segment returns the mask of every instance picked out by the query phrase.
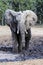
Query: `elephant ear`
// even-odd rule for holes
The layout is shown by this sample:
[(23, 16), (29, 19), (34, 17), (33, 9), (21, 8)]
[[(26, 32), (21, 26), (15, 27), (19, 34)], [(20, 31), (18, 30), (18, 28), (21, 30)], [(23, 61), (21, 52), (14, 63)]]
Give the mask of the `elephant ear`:
[(12, 21), (15, 23), (17, 23), (16, 16), (17, 14), (18, 13), (12, 10), (9, 10), (9, 12), (12, 17)]
[(13, 17), (12, 13), (9, 14), (12, 16), (12, 23), (15, 24), (13, 23), (17, 24), (18, 22), (16, 19), (16, 15), (14, 16)]

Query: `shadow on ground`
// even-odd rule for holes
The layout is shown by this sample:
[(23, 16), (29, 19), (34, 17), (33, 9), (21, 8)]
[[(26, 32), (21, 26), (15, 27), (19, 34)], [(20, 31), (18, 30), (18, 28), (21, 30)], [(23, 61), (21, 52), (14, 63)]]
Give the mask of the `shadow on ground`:
[(13, 53), (12, 51), (12, 47), (1, 47), (0, 50), (0, 62), (7, 61), (23, 61), (31, 59), (43, 59), (43, 37), (35, 37), (31, 38), (29, 45), (29, 46), (28, 50), (24, 50), (20, 53)]

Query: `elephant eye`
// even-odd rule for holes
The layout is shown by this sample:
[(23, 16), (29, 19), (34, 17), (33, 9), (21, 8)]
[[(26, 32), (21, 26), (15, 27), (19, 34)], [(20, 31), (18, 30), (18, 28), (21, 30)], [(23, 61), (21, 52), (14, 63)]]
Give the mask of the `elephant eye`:
[(33, 21), (35, 21), (35, 18), (33, 18)]
[(30, 26), (33, 24), (29, 23), (29, 27)]

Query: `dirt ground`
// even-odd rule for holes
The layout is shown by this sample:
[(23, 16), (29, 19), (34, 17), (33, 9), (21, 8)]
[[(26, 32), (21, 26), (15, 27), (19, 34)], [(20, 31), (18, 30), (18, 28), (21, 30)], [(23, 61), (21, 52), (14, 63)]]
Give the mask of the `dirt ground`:
[(0, 65), (43, 65), (43, 59), (36, 59), (34, 60), (29, 60), (23, 61), (19, 62), (21, 61), (13, 62), (4, 62), (0, 63)]
[[(30, 41), (29, 49), (27, 51), (25, 51), (25, 53), (24, 53), (25, 56), (23, 56), (24, 57), (22, 61), (19, 61), (18, 60), (14, 62), (14, 61), (11, 61), (11, 62), (9, 61), (8, 62), (3, 62), (1, 61), (0, 65), (43, 65), (43, 27), (33, 27), (31, 28), (31, 35), (32, 35), (31, 40)], [(6, 26), (0, 26), (0, 45), (6, 46), (7, 45), (8, 46), (8, 43), (12, 43), (12, 41), (11, 40), (13, 39), (11, 38), (11, 31), (10, 31), (10, 28)], [(5, 55), (2, 54), (2, 52), (0, 51), (0, 58), (1, 60), (5, 57), (6, 59), (9, 59), (6, 56), (9, 56), (8, 53), (6, 51), (7, 55), (3, 52)], [(9, 60), (11, 58), (14, 59), (14, 54), (11, 53), (11, 55), (10, 55)], [(21, 60), (21, 57), (18, 58), (17, 56), (16, 59), (18, 59)], [(1, 56), (2, 56), (2, 57)], [(4, 56), (4, 57), (3, 57)], [(2, 58), (3, 57), (3, 58)], [(1, 59), (2, 58), (2, 59)]]

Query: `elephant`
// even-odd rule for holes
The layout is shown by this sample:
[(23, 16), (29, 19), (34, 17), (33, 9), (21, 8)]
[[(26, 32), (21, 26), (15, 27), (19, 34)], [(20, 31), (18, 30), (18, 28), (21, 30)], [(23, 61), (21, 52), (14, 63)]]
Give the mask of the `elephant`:
[[(28, 46), (29, 46), (29, 42), (31, 38), (31, 28), (30, 28), (30, 23), (34, 24), (32, 23), (34, 19), (34, 23), (36, 23), (37, 20), (37, 16), (34, 18), (34, 15), (33, 15), (33, 18), (32, 17), (30, 17), (35, 12), (31, 13), (31, 15), (29, 14), (30, 13), (29, 11), (31, 11), (31, 10), (28, 10), (28, 11), (27, 10), (22, 12), (20, 10), (19, 12), (15, 12), (15, 11), (8, 9), (5, 11), (5, 14), (4, 14), (4, 19), (7, 25), (10, 27), (12, 34), (12, 40), (13, 40), (13, 51), (15, 51), (15, 53), (18, 46), (18, 52), (21, 52), (22, 51), (22, 48), (28, 49)], [(35, 14), (36, 15), (36, 14)], [(31, 20), (32, 19), (32, 20)], [(16, 42), (16, 43), (15, 43)], [(18, 44), (18, 45), (17, 45)]]

